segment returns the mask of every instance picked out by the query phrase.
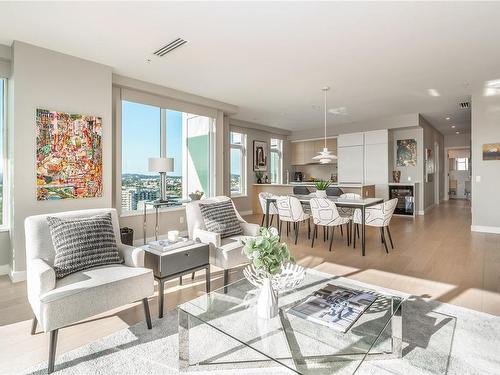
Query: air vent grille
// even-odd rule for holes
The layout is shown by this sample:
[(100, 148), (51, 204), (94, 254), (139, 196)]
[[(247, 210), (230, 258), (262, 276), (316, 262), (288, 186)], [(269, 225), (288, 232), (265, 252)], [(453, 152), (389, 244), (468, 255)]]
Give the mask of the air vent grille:
[(466, 101), (467, 102), (460, 102), (459, 105), (461, 109), (469, 109), (470, 107), (470, 102)]
[(181, 38), (177, 38), (154, 52), (154, 55), (161, 57), (162, 57), (168, 53), (171, 52), (176, 49), (187, 43), (187, 41)]

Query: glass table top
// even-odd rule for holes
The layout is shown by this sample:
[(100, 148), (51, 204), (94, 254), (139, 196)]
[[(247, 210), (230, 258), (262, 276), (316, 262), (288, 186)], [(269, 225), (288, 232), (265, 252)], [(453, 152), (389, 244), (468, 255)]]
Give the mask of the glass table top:
[[(273, 319), (262, 319), (257, 317), (256, 306), (258, 294), (258, 289), (245, 279), (229, 284), (225, 294), (223, 287), (178, 306), (181, 310), (202, 324), (206, 324), (240, 343), (245, 345), (296, 373), (306, 374), (319, 372), (309, 363), (316, 362), (331, 362), (330, 373), (353, 373), (368, 354), (389, 353), (392, 348), (392, 318), (403, 302), (403, 298), (368, 289), (346, 279), (323, 274), (313, 270), (307, 270), (305, 280), (296, 288), (279, 294), (278, 299), (280, 314)], [(378, 297), (345, 334), (336, 330), (304, 319), (290, 313), (289, 309), (301, 302), (312, 293), (329, 284), (375, 293)]]

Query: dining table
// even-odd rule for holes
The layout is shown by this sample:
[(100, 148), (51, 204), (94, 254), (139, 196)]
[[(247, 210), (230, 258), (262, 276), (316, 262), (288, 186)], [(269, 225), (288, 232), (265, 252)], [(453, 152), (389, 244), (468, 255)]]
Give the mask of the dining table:
[[(360, 209), (362, 218), (361, 241), (361, 248), (362, 256), (365, 256), (366, 221), (365, 218), (366, 208), (376, 205), (383, 202), (384, 198), (369, 198), (353, 199), (343, 198), (336, 196), (327, 196), (326, 199), (328, 199), (335, 203), (339, 207)], [(271, 204), (277, 202), (277, 197), (266, 197), (265, 223), (266, 227), (269, 227), (269, 209)], [(295, 194), (289, 195), (296, 198), (304, 205), (309, 205), (312, 198), (317, 198), (314, 194), (300, 195)]]

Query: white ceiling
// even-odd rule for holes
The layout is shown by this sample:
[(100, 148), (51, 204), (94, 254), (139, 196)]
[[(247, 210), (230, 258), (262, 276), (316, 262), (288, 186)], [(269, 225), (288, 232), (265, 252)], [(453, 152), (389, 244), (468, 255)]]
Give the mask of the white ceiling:
[[(346, 107), (348, 115), (329, 115), (330, 125), (392, 115), (420, 112), (442, 133), (454, 133), (449, 123), (453, 123), (464, 133), (470, 126), (470, 111), (460, 111), (457, 102), (469, 99), (472, 91), (482, 88), (487, 80), (500, 79), (500, 3), (457, 2), (435, 3), (362, 3), (358, 2), (322, 3), (309, 2), (245, 3), (240, 2), (212, 3), (117, 2), (103, 3), (9, 3), (1, 2), (0, 7), (0, 43), (9, 45), (15, 39), (112, 66), (116, 73), (155, 83), (237, 105), (241, 108), (235, 118), (293, 130), (322, 126), (322, 85), (332, 86), (329, 97), (329, 108)], [(151, 53), (178, 36), (190, 42), (162, 59)], [(435, 89), (440, 96), (429, 96), (429, 89)], [(443, 120), (449, 114), (451, 121)]]

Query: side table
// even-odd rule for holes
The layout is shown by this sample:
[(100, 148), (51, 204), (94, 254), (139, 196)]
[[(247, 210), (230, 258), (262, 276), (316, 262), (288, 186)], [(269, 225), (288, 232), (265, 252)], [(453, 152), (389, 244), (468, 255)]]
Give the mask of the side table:
[(144, 246), (145, 254), (145, 259), (144, 261), (145, 267), (152, 269), (155, 278), (158, 282), (159, 286), (159, 297), (158, 301), (159, 307), (159, 318), (163, 318), (164, 292), (164, 283), (168, 280), (180, 277), (185, 274), (192, 273), (202, 269), (206, 269), (206, 292), (210, 293), (210, 275), (209, 252), (209, 245), (201, 243), (196, 243), (184, 247), (164, 252), (149, 248), (149, 246)]

